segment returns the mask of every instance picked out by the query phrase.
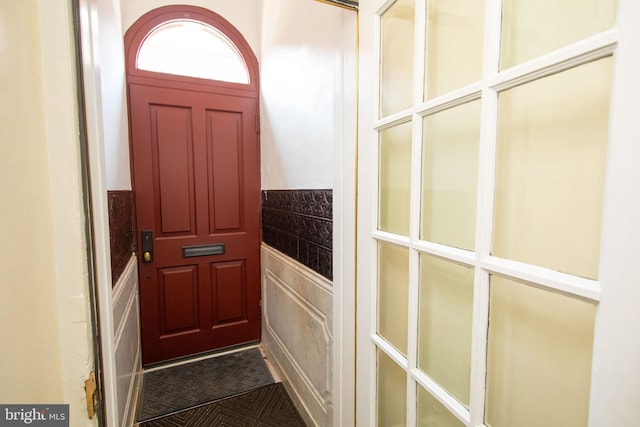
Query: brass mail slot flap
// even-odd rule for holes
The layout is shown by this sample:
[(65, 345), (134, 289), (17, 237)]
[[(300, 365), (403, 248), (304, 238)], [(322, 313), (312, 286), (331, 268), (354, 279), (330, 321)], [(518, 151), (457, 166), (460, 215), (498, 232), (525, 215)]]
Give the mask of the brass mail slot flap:
[(225, 252), (225, 244), (221, 243), (219, 244), (206, 245), (190, 246), (183, 246), (182, 251), (183, 258), (204, 256), (224, 254)]

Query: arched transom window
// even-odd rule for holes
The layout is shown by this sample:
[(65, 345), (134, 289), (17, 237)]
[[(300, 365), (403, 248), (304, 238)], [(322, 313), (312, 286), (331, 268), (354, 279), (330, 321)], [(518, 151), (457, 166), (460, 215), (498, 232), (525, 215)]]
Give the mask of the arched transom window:
[(136, 68), (142, 70), (235, 83), (250, 84), (250, 78), (247, 66), (241, 54), (231, 40), (221, 32), (213, 27), (202, 22), (186, 19), (165, 22), (154, 29), (148, 34), (139, 49), (136, 60)]

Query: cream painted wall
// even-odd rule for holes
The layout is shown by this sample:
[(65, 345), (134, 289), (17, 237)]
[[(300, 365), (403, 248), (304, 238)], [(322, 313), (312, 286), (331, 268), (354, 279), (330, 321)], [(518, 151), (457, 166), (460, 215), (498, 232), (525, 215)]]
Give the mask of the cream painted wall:
[(342, 101), (342, 84), (340, 79), (343, 63), (343, 36), (343, 14), (348, 13), (342, 9), (315, 1), (283, 0), (264, 0), (263, 8), (261, 60), (262, 116), (261, 154), (262, 158), (262, 189), (310, 189), (333, 188), (335, 151), (343, 128), (338, 115), (338, 102)]
[(0, 5), (0, 94), (0, 140), (3, 144), (0, 159), (0, 196), (4, 207), (0, 216), (0, 268), (3, 272), (0, 288), (0, 345), (3, 362), (0, 366), (0, 384), (13, 386), (0, 388), (0, 401), (4, 403), (40, 402), (59, 403), (63, 402), (60, 351), (60, 334), (56, 326), (58, 315), (54, 265), (51, 255), (53, 248), (52, 212), (49, 185), (45, 115), (43, 107), (43, 90), (38, 1), (3, 1)]
[(0, 401), (4, 403), (66, 403), (70, 405), (70, 416), (73, 425), (96, 425), (87, 418), (83, 386), (93, 366), (92, 344), (89, 309), (87, 264), (78, 133), (78, 110), (76, 102), (75, 57), (70, 0), (29, 0), (18, 2), (3, 1), (0, 5), (0, 90), (3, 94), (0, 103), (0, 138), (3, 142), (3, 153), (0, 157), (0, 192), (5, 208), (0, 215), (0, 266), (4, 274), (0, 287), (3, 297), (0, 302), (0, 346), (3, 350), (3, 362), (0, 367)]

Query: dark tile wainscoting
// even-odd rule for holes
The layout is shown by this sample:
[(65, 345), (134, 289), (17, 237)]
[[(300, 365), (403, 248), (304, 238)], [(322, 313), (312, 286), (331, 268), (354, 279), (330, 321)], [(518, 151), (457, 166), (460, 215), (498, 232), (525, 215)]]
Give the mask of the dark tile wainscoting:
[(262, 238), (265, 243), (310, 268), (328, 279), (332, 280), (332, 241), (333, 237), (332, 208), (332, 190), (264, 190), (262, 194)]
[(123, 190), (121, 191), (108, 191), (108, 208), (110, 239), (110, 246), (112, 277), (112, 285), (116, 285), (115, 284), (127, 265), (132, 253), (136, 251), (136, 244), (134, 230), (134, 220), (133, 197), (132, 191)]

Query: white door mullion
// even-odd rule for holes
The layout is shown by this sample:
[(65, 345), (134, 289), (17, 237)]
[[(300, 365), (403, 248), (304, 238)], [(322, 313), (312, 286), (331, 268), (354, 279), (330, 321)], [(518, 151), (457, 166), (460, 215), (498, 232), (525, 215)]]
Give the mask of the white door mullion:
[[(420, 240), (420, 218), (422, 146), (422, 117), (415, 113), (414, 109), (412, 128), (412, 144), (410, 214), (410, 238), (411, 246), (410, 250), (408, 314), (408, 338), (407, 401), (407, 426), (411, 427), (417, 425), (417, 385), (410, 372), (417, 367), (419, 306), (419, 254), (414, 248), (414, 243)], [(414, 62), (413, 85), (413, 106), (419, 105), (422, 101), (424, 89), (426, 38), (426, 16), (425, 12), (427, 5), (427, 0), (415, 0)]]
[(415, 0), (416, 14), (415, 12), (414, 50), (413, 95), (413, 106), (421, 105), (423, 99), (424, 89), (425, 63), (426, 41), (426, 13), (424, 12), (428, 6), (426, 0)]
[(492, 235), (495, 170), (495, 161), (497, 134), (497, 112), (498, 104), (497, 93), (489, 87), (490, 80), (497, 74), (499, 65), (502, 9), (501, 0), (487, 0), (486, 5), (484, 23), (484, 54), (482, 88), (480, 142), (479, 156), (476, 231), (473, 313), (472, 318), (471, 369), (469, 426), (483, 426), (484, 419), (486, 380), (487, 341), (489, 322), (489, 301), (490, 293), (488, 272), (481, 267), (481, 259), (490, 255)]
[(495, 154), (496, 146), (497, 110), (497, 93), (487, 88), (483, 91), (482, 104), (481, 137), (479, 156), (478, 198), (477, 205), (476, 234), (476, 252), (474, 282), (474, 291), (472, 323), (472, 335), (470, 397), (470, 417), (472, 426), (482, 425), (484, 418), (485, 386), (486, 376), (486, 357), (489, 316), (489, 273), (482, 268), (481, 261), (484, 255), (489, 255), (491, 248), (493, 211)]
[(376, 119), (374, 123), (374, 129), (379, 131), (393, 127), (400, 124), (405, 123), (411, 121), (413, 108), (409, 108), (380, 119)]
[(476, 263), (476, 259), (475, 252), (444, 245), (432, 242), (424, 241), (419, 241), (412, 244), (413, 248), (425, 253), (426, 253), (464, 265), (473, 267)]
[(491, 88), (501, 91), (550, 75), (611, 55), (615, 49), (618, 36), (618, 30), (613, 28), (577, 42), (568, 46), (561, 48), (528, 61), (505, 70), (493, 76), (489, 75)]
[[(413, 243), (419, 239), (420, 217), (420, 179), (422, 134), (420, 117), (415, 115), (412, 126), (412, 159), (411, 163), (410, 232), (409, 273), (408, 312), (408, 341), (407, 356), (409, 370), (417, 367), (417, 348), (419, 305), (419, 254), (413, 247)], [(414, 426), (416, 419), (416, 391), (415, 382), (407, 371), (407, 426)]]
[(385, 242), (394, 244), (400, 246), (409, 247), (411, 243), (409, 237), (395, 234), (378, 230), (374, 230), (371, 234), (374, 239)]
[(568, 274), (549, 269), (520, 262), (490, 256), (480, 261), (480, 266), (485, 270), (493, 274), (498, 274), (502, 276), (524, 282), (540, 288), (575, 296), (597, 303), (600, 299), (602, 290), (598, 281)]
[[(412, 242), (416, 241), (419, 235), (420, 199), (420, 178), (421, 156), (421, 128), (418, 116), (414, 116), (412, 127), (411, 182), (410, 187), (410, 236), (409, 265), (408, 316), (407, 341), (408, 345), (407, 350), (408, 369), (415, 368), (417, 363), (417, 346), (419, 305), (418, 290), (419, 270), (419, 254), (413, 247)], [(407, 426), (416, 426), (416, 389), (415, 382), (407, 370)]]
[[(417, 417), (416, 413), (417, 403), (416, 398), (417, 394), (416, 383), (410, 374), (411, 369), (415, 368), (417, 364), (417, 348), (419, 305), (419, 255), (413, 248), (413, 242), (419, 241), (420, 203), (420, 174), (421, 166), (422, 134), (421, 117), (414, 113), (412, 117), (411, 173), (410, 188), (410, 235), (409, 270), (408, 315), (407, 360), (408, 364), (407, 375), (407, 391), (406, 422), (408, 427), (417, 425)], [(417, 0), (415, 1), (414, 60), (413, 85), (413, 106), (418, 105), (422, 99), (424, 75), (425, 20), (422, 11), (426, 9), (426, 0)]]
[(486, 0), (485, 6), (484, 29), (483, 76), (483, 89), (486, 88), (486, 82), (497, 75), (499, 69), (502, 17), (502, 0)]
[(482, 269), (476, 268), (474, 278), (473, 322), (472, 331), (471, 364), (470, 398), (469, 407), (470, 426), (478, 426), (483, 425), (484, 419), (486, 380), (487, 341), (489, 321), (489, 298), (490, 294), (489, 283), (489, 275)]
[(411, 374), (416, 383), (426, 390), (439, 402), (447, 409), (453, 413), (460, 421), (468, 425), (470, 420), (469, 415), (469, 411), (457, 400), (442, 387), (423, 372), (417, 369), (412, 369)]
[(460, 88), (420, 103), (417, 107), (417, 112), (422, 115), (429, 115), (458, 106), (459, 105), (465, 104), (480, 98), (482, 89), (484, 86), (484, 82), (479, 81)]

